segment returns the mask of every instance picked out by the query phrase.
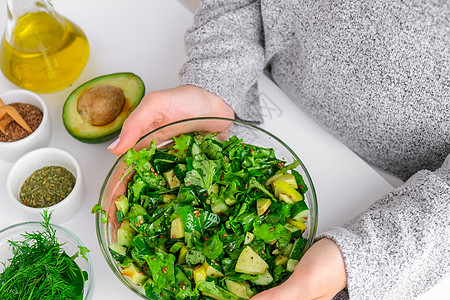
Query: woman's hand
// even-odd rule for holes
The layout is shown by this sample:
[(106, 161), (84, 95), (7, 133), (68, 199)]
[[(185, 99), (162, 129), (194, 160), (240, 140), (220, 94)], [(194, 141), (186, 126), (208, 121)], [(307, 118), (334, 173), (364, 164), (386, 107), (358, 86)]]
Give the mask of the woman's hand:
[[(183, 119), (197, 117), (215, 117), (234, 118), (234, 112), (221, 98), (207, 91), (195, 86), (182, 86), (171, 89), (153, 92), (146, 95), (138, 106), (125, 121), (118, 139), (107, 148), (114, 154), (118, 155), (122, 154), (135, 145), (136, 142), (145, 134), (163, 125)], [(208, 128), (184, 128), (184, 132), (199, 130), (220, 131), (225, 129), (223, 123), (217, 124), (208, 123)], [(167, 132), (166, 130), (165, 135), (177, 135), (177, 132)]]
[(316, 242), (304, 255), (287, 281), (279, 286), (261, 293), (252, 298), (251, 300), (301, 300), (324, 299), (331, 299), (344, 288), (346, 287), (346, 274), (344, 262), (342, 255), (338, 247), (332, 240), (324, 238)]

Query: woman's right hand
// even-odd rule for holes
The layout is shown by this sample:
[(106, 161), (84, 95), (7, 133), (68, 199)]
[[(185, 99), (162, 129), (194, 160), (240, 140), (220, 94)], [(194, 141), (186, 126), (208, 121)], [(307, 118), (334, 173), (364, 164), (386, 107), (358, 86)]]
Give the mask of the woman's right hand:
[[(107, 148), (114, 154), (119, 156), (135, 145), (138, 140), (147, 133), (163, 125), (176, 121), (188, 118), (201, 117), (220, 117), (234, 119), (234, 112), (221, 98), (203, 89), (193, 86), (181, 86), (175, 88), (152, 92), (144, 96), (141, 102), (125, 121), (118, 139)], [(181, 133), (204, 130), (213, 131), (221, 131), (226, 129), (223, 122), (219, 122), (215, 124), (212, 122), (208, 124), (208, 128), (183, 128), (184, 132), (164, 133), (167, 135), (176, 135)]]

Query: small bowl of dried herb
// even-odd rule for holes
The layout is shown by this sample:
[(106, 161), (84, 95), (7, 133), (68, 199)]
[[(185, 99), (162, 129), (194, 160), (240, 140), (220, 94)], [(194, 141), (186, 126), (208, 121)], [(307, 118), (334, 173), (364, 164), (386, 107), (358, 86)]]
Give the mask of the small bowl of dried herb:
[(50, 118), (46, 103), (39, 95), (30, 91), (18, 89), (8, 91), (0, 94), (0, 159), (13, 162), (26, 153), (35, 149), (48, 146), (52, 133)]
[(90, 251), (76, 235), (67, 229), (58, 225), (49, 222), (51, 215), (46, 212), (43, 216), (44, 220), (40, 222), (34, 221), (15, 224), (5, 228), (0, 228), (0, 299), (8, 300), (25, 299), (70, 299), (87, 300), (92, 298), (94, 287), (94, 276), (93, 267), (90, 255)]
[(81, 206), (84, 199), (84, 186), (82, 173), (78, 161), (69, 153), (60, 149), (47, 147), (34, 150), (26, 154), (17, 160), (11, 169), (8, 175), (6, 185), (8, 195), (15, 206), (19, 208), (22, 213), (31, 220), (38, 220), (45, 209), (48, 209), (53, 212), (53, 222), (58, 223), (62, 223), (68, 220), (77, 213)]

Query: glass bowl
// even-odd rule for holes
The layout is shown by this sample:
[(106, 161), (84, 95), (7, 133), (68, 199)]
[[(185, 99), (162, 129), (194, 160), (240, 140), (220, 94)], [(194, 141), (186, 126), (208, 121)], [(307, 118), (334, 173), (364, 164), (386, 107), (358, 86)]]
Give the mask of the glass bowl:
[[(40, 232), (44, 230), (39, 222), (32, 221), (30, 222), (19, 223), (0, 230), (0, 262), (9, 265), (8, 260), (13, 256), (10, 246), (9, 241), (23, 241), (25, 237), (21, 236), (26, 232), (29, 233), (38, 231)], [(79, 247), (86, 247), (81, 240), (69, 230), (61, 226), (54, 224), (50, 224), (53, 229), (55, 230), (58, 243), (64, 244), (62, 247), (66, 253), (70, 256), (74, 255), (80, 251)], [(92, 261), (88, 252), (86, 255), (87, 260), (79, 255), (75, 259), (75, 261), (82, 271), (87, 272), (88, 278), (85, 282), (83, 300), (88, 300), (92, 298), (94, 287), (94, 275)], [(0, 271), (3, 272), (4, 266), (0, 264)]]
[[(221, 132), (219, 136), (223, 141), (235, 135), (245, 143), (273, 149), (277, 158), (283, 160), (288, 164), (295, 160), (300, 163), (295, 169), (303, 178), (308, 189), (304, 196), (309, 209), (309, 214), (303, 236), (307, 241), (302, 256), (312, 244), (316, 234), (318, 215), (316, 194), (312, 180), (306, 168), (299, 158), (288, 145), (274, 135), (257, 126), (242, 121), (223, 118), (209, 117), (182, 120), (166, 125), (152, 131), (140, 139), (132, 149), (137, 150), (148, 147), (154, 138), (158, 149), (174, 141), (172, 138), (184, 133)], [(98, 241), (102, 252), (109, 266), (113, 272), (131, 291), (145, 299), (152, 299), (145, 295), (143, 288), (133, 283), (122, 275), (120, 266), (109, 250), (109, 244), (117, 242), (116, 234), (119, 227), (116, 216), (117, 209), (114, 200), (121, 195), (125, 193), (129, 176), (123, 176), (128, 168), (124, 161), (125, 154), (118, 158), (105, 178), (99, 197), (98, 203), (109, 218), (107, 223), (102, 222), (102, 214), (97, 212), (95, 222)]]

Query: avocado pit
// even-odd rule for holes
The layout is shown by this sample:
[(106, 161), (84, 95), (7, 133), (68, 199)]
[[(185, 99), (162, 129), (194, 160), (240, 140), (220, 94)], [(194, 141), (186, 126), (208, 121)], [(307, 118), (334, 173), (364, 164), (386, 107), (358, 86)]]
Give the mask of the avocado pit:
[(103, 84), (101, 85), (95, 86), (87, 90), (78, 98), (77, 109), (81, 117), (88, 123), (95, 126), (102, 126), (111, 123), (121, 112), (125, 102), (125, 97), (122, 89), (115, 86)]

